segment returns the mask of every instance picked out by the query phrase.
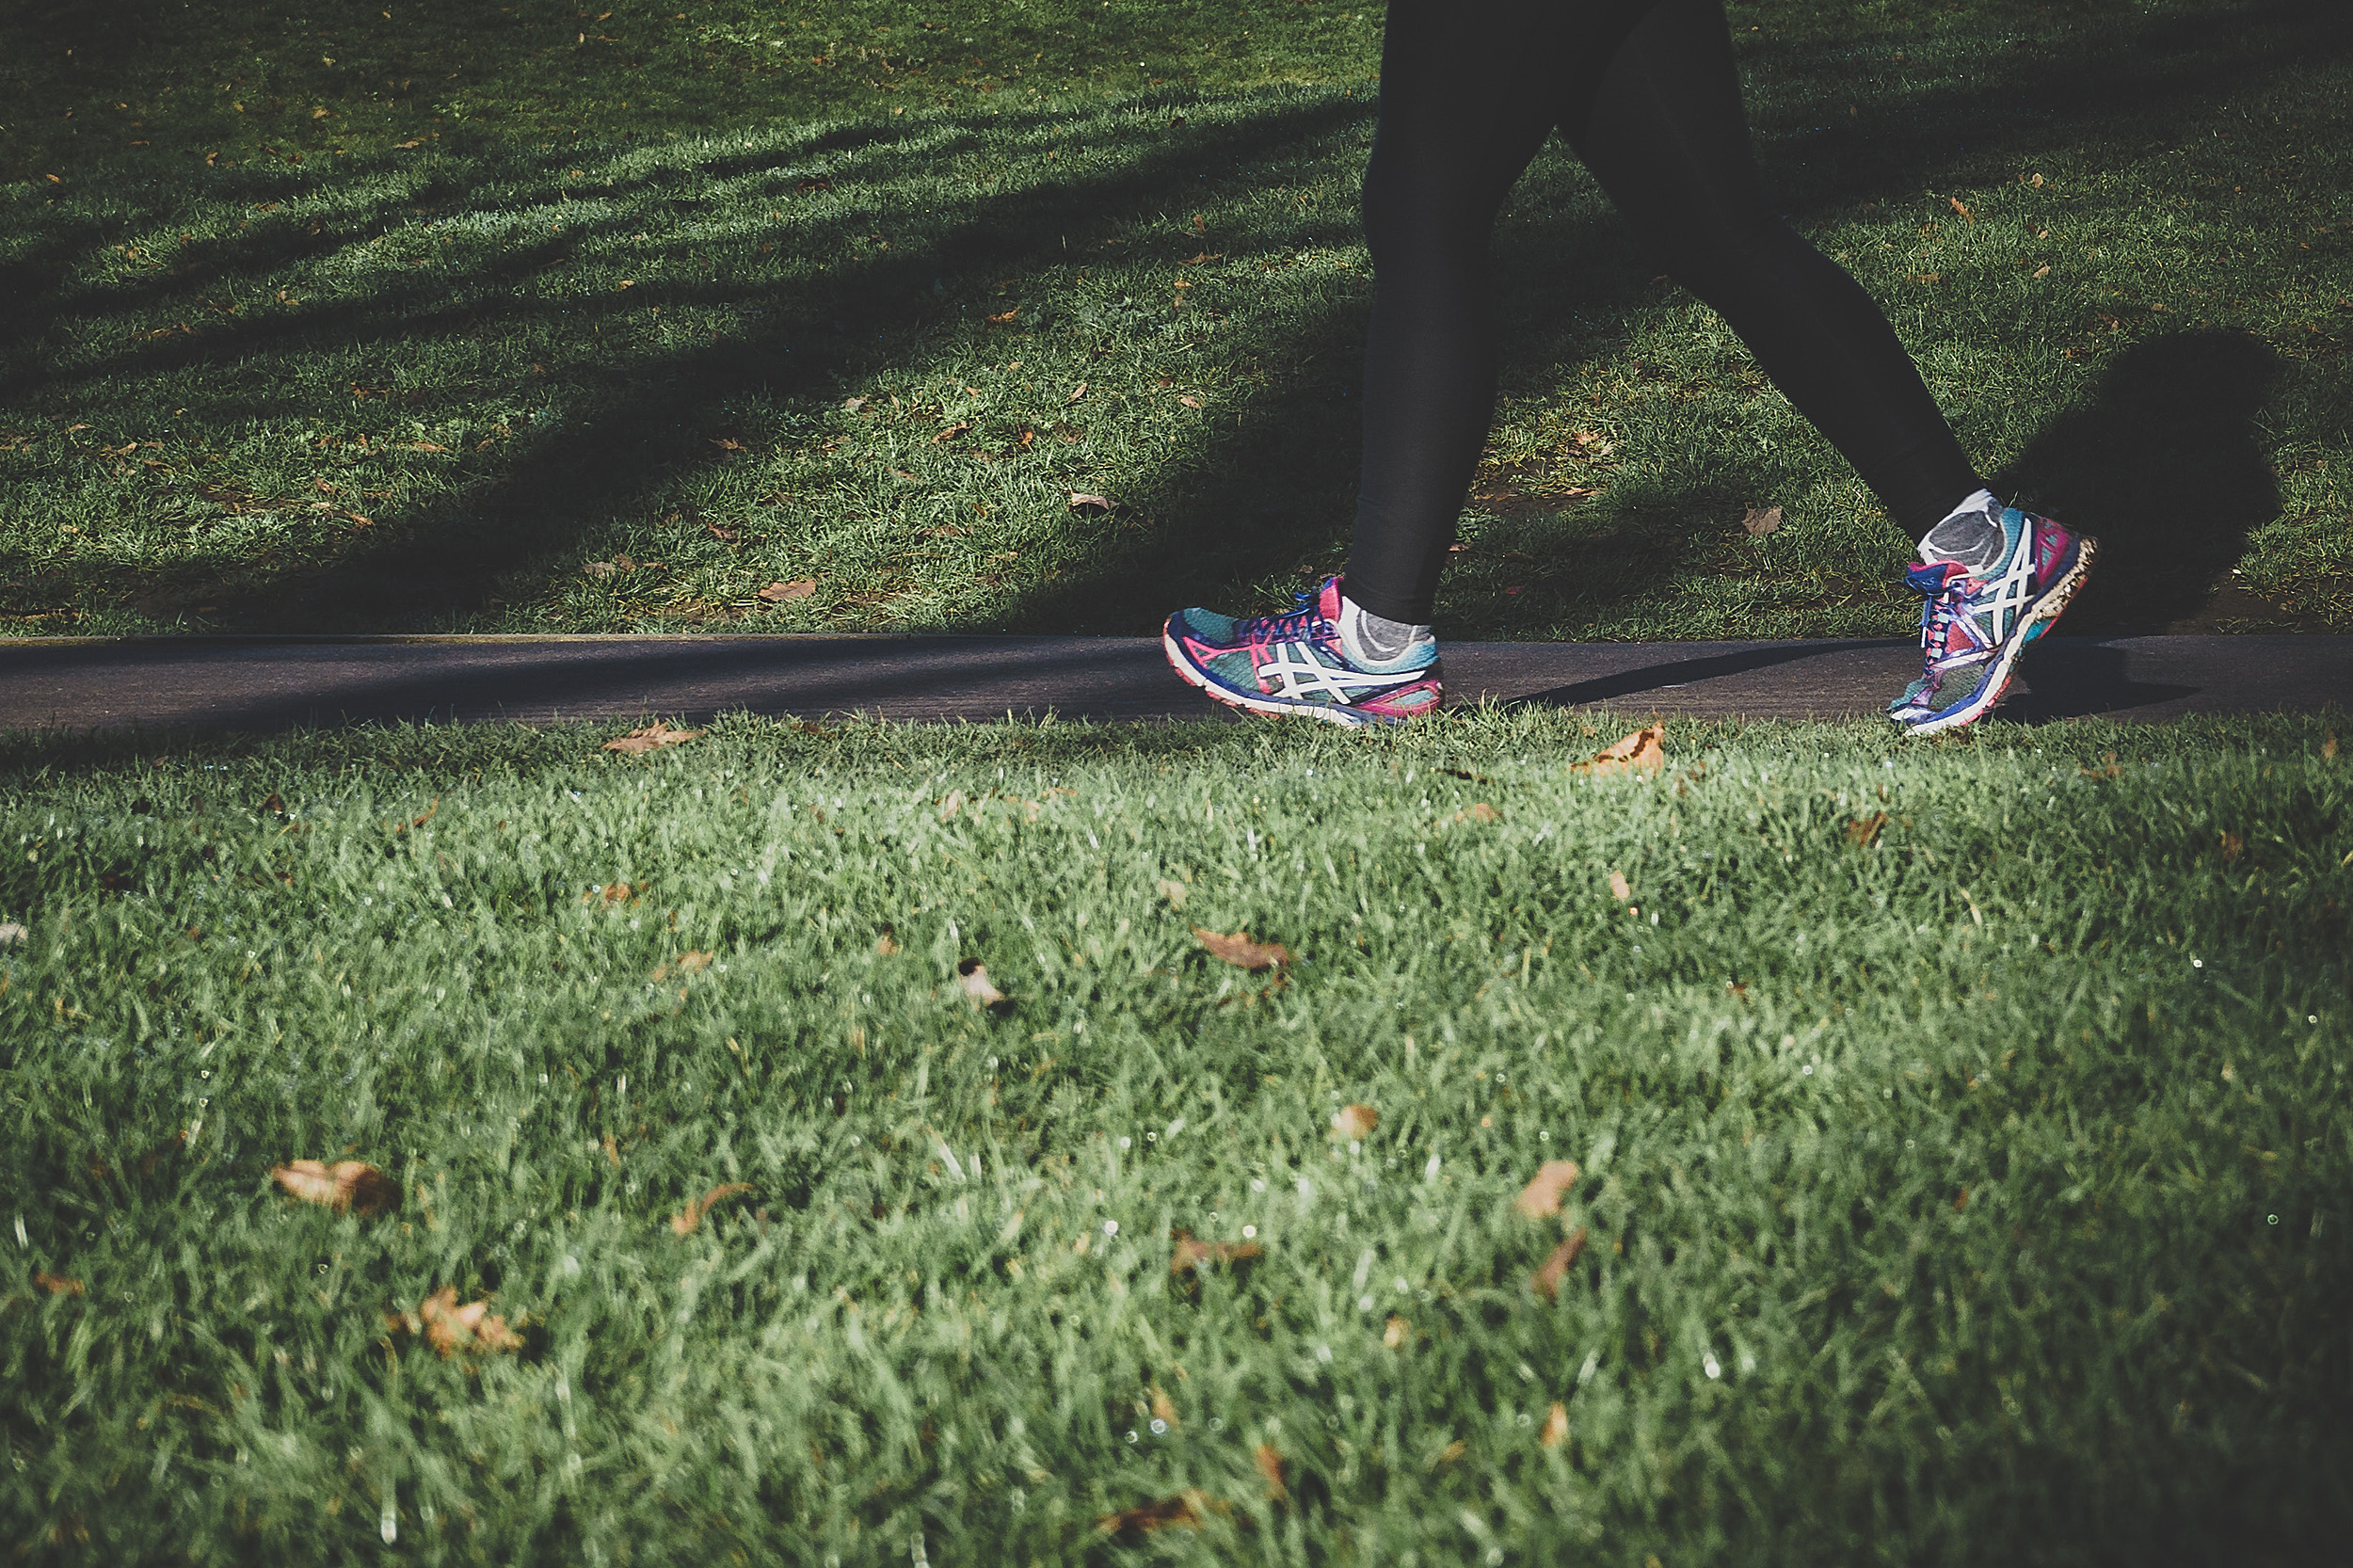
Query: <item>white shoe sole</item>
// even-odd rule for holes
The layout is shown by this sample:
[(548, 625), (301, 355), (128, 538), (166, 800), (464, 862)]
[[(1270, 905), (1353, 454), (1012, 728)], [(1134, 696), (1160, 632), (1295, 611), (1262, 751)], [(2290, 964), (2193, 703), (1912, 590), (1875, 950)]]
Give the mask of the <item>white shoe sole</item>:
[(2079, 536), (2075, 542), (2077, 558), (2073, 568), (2041, 598), (1995, 658), (1993, 665), (1974, 696), (1958, 710), (1904, 728), (1906, 734), (1915, 736), (1939, 733), (1969, 724), (2002, 701), (2013, 678), (2015, 663), (2032, 638), (2028, 634), (2032, 629), (2057, 618), (2086, 579), (2096, 553), (2096, 540)]

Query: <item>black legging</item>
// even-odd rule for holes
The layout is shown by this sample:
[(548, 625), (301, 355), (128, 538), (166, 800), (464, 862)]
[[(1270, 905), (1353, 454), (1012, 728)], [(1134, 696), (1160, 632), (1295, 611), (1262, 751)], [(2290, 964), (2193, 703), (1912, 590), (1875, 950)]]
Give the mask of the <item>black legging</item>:
[(1364, 219), (1377, 283), (1365, 370), (1363, 466), (1347, 593), (1373, 614), (1414, 623), (1430, 621), (1437, 576), (1493, 413), (1497, 366), (1485, 254), (1502, 199), (1555, 125), (1666, 270), (1724, 317), (1779, 388), (1845, 456), (1913, 537), (1920, 537), (1982, 484), (1884, 317), (1860, 285), (1785, 225), (1766, 202), (1753, 157), (1721, 0), (1390, 0), (1383, 55), (1378, 131), (1363, 186)]

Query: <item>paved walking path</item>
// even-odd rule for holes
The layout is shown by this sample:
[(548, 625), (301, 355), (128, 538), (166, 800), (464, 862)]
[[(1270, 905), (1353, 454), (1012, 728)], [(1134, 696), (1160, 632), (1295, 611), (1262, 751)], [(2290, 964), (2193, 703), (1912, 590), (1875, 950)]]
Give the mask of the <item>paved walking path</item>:
[[(0, 727), (60, 729), (185, 727), (252, 731), (395, 721), (543, 723), (660, 715), (696, 722), (729, 710), (813, 718), (856, 712), (897, 720), (985, 720), (1050, 711), (1067, 719), (1163, 720), (1225, 712), (1171, 676), (1155, 638), (882, 635), (43, 639), (0, 644)], [(1917, 669), (1918, 649), (1907, 640), (1848, 641), (1545, 644), (1449, 643), (1444, 651), (1449, 705), (1481, 700), (1562, 706), (1606, 705), (1625, 713), (1837, 719), (1875, 714)], [(2353, 705), (2353, 635), (2052, 638), (2031, 649), (2001, 716), (2026, 721), (2100, 714), (2152, 721), (2195, 712), (2291, 711)]]

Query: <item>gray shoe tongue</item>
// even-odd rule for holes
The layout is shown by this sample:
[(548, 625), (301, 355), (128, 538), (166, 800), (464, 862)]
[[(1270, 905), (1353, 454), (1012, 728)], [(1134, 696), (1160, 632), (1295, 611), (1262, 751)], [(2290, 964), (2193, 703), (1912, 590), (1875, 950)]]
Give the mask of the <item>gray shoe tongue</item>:
[(2008, 538), (1997, 514), (1988, 511), (1956, 513), (1940, 522), (1922, 541), (1923, 553), (1928, 559), (1958, 562), (1978, 576), (1999, 563), (2007, 550)]

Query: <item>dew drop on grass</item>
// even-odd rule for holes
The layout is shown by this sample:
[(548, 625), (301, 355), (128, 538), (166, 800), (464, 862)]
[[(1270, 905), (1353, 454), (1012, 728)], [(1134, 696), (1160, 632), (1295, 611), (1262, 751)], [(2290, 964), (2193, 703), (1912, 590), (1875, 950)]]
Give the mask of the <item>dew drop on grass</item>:
[(1114, 1220), (1108, 1220), (1103, 1223), (1102, 1228), (1103, 1234), (1107, 1237), (1112, 1237), (1117, 1234), (1119, 1227), (1118, 1223)]
[[(1255, 1239), (1257, 1233), (1257, 1228), (1253, 1224), (1245, 1224), (1242, 1228), (1242, 1234), (1245, 1240)], [(22, 1235), (21, 1221), (20, 1222), (20, 1236)]]
[(1149, 1423), (1149, 1429), (1154, 1435), (1163, 1435), (1167, 1430), (1167, 1423), (1164, 1419), (1156, 1417)]
[(1250, 1184), (1251, 1192), (1262, 1193), (1266, 1191), (1266, 1182), (1262, 1179), (1254, 1178)]
[(1711, 1352), (1704, 1356), (1703, 1368), (1705, 1375), (1709, 1380), (1716, 1380), (1721, 1377), (1721, 1369), (1720, 1363)]

